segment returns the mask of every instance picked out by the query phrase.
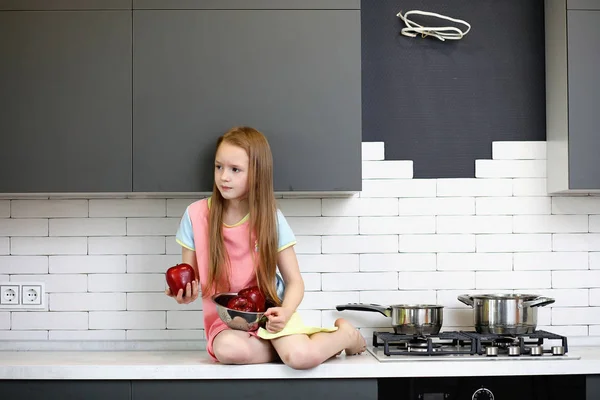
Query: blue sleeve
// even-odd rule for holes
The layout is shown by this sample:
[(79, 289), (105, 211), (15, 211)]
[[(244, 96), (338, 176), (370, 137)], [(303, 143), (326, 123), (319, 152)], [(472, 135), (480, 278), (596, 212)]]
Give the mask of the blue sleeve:
[(296, 244), (296, 239), (294, 234), (292, 230), (284, 216), (280, 210), (277, 210), (277, 217), (278, 239), (278, 251), (281, 251), (287, 248)]
[(187, 207), (183, 216), (182, 216), (180, 224), (176, 234), (176, 242), (182, 246), (190, 250), (195, 251), (193, 231), (191, 221), (189, 215)]

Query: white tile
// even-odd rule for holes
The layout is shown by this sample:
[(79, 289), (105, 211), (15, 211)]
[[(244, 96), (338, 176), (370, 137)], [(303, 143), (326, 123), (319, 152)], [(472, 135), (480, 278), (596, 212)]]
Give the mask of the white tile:
[(500, 196), (512, 196), (512, 179), (484, 179), (462, 178), (441, 178), (437, 180), (437, 197), (464, 197), (473, 196), (477, 197)]
[(440, 289), (456, 289), (460, 288), (467, 289), (471, 289), (475, 288), (475, 272), (471, 271), (452, 271), (448, 272), (434, 271), (429, 272), (399, 272), (399, 288), (406, 290), (431, 289), (431, 290)]
[(476, 178), (546, 178), (546, 160), (475, 160), (475, 174)]
[(322, 288), (321, 277), (321, 273), (301, 273), (304, 283), (304, 290), (308, 292), (309, 291), (320, 291)]
[(559, 307), (577, 307), (593, 305), (590, 301), (590, 291), (595, 289), (583, 289), (579, 288), (575, 289), (557, 289), (537, 288), (533, 289), (529, 288), (524, 288), (518, 291), (521, 293), (534, 293), (540, 296), (552, 298), (555, 302), (544, 307), (548, 308)]
[(89, 243), (89, 254), (121, 254), (164, 254), (166, 250), (165, 241), (164, 237), (144, 236), (139, 237), (91, 237), (88, 239)]
[(164, 329), (162, 330), (126, 330), (126, 336), (127, 340), (192, 340), (201, 340), (205, 339), (204, 329), (190, 330)]
[(7, 219), (0, 219), (0, 236), (48, 236), (48, 219), (21, 219), (13, 218)]
[[(593, 306), (600, 306), (600, 289), (597, 288), (589, 289), (589, 304), (589, 305)], [(584, 289), (578, 289), (581, 290), (586, 290)], [(582, 304), (584, 305), (588, 305), (588, 304)]]
[(278, 199), (277, 202), (278, 207), (285, 217), (296, 216), (321, 216), (321, 199)]
[(329, 326), (334, 327), (333, 321), (327, 323), (327, 325), (323, 325), (322, 312), (321, 310), (307, 310), (300, 309), (298, 312), (304, 324), (308, 326)]
[(476, 283), (476, 289), (501, 289), (509, 287), (514, 289), (533, 288), (531, 289), (551, 288), (551, 271), (479, 271), (475, 273)]
[(513, 220), (515, 233), (567, 233), (588, 232), (588, 215), (514, 215)]
[(419, 235), (400, 235), (399, 242), (399, 252), (415, 252), (419, 253), (440, 252), (475, 252), (475, 236), (467, 234), (423, 234)]
[[(182, 257), (180, 253), (176, 255), (126, 255), (127, 273), (165, 273), (168, 268), (182, 262)], [(113, 271), (116, 272), (122, 272), (120, 271)], [(109, 272), (114, 272), (112, 271), (106, 271)]]
[(91, 311), (89, 314), (89, 329), (164, 329), (166, 326), (166, 311)]
[(7, 237), (0, 237), (0, 255), (6, 255), (10, 254), (10, 249), (9, 238)]
[(287, 220), (294, 234), (299, 235), (355, 235), (359, 233), (358, 226), (359, 226), (358, 217), (288, 217)]
[(11, 323), (10, 312), (0, 312), (0, 329), (2, 330), (6, 330), (10, 329)]
[(433, 179), (406, 179), (402, 180), (398, 179), (378, 180), (372, 179), (374, 180), (364, 180), (362, 184), (362, 191), (360, 194), (361, 197), (383, 197), (387, 198), (392, 197), (436, 197), (436, 181)]
[(436, 292), (431, 290), (396, 290), (392, 291), (359, 291), (360, 302), (370, 304), (390, 305), (407, 304), (436, 304)]
[(589, 331), (589, 336), (600, 336), (600, 324), (598, 325), (591, 325), (588, 327)]
[(436, 216), (436, 229), (437, 233), (508, 233), (512, 232), (513, 220), (511, 216)]
[(530, 252), (551, 251), (552, 247), (551, 234), (478, 234), (476, 237), (476, 244), (477, 252)]
[(529, 253), (514, 253), (514, 270), (581, 270), (588, 269), (588, 253), (582, 252), (533, 252)]
[(367, 253), (369, 252), (382, 253), (398, 252), (398, 236), (394, 235), (358, 235), (356, 236), (326, 236), (322, 237), (322, 253)]
[(460, 309), (452, 308), (445, 308), (444, 311), (443, 326), (466, 327), (473, 327), (473, 311), (468, 309), (458, 308)]
[(398, 204), (398, 215), (422, 215), (426, 216), (437, 215), (471, 215), (475, 213), (475, 199), (472, 197), (439, 197), (435, 198), (400, 198)]
[(10, 217), (10, 200), (0, 200), (0, 218), (6, 218)]
[(539, 307), (538, 310), (538, 321), (537, 321), (539, 325), (550, 325), (552, 322), (552, 311), (553, 309), (546, 307)]
[(64, 341), (84, 341), (125, 340), (126, 338), (126, 330), (79, 330), (81, 331), (73, 330), (51, 330), (49, 333), (49, 340)]
[(28, 275), (21, 274), (19, 275), (11, 275), (11, 282), (43, 282), (47, 293), (51, 293), (62, 292), (66, 293), (87, 292), (87, 275), (82, 274), (64, 275), (63, 274), (57, 275), (52, 274)]
[(384, 253), (382, 254), (360, 254), (360, 270), (369, 272), (390, 271), (432, 271), (436, 269), (436, 255), (433, 253)]
[(173, 298), (169, 297), (162, 292), (158, 293), (127, 293), (126, 309), (132, 311), (158, 311), (181, 310), (202, 310), (202, 301), (199, 299), (189, 304), (178, 304)]
[(552, 247), (553, 251), (600, 251), (600, 234), (595, 233), (581, 234), (552, 234)]
[(310, 255), (307, 254), (303, 255), (297, 255), (301, 272), (348, 272), (359, 271), (359, 254), (320, 254)]
[(86, 237), (13, 237), (11, 240), (11, 248), (10, 253), (13, 255), (66, 255), (71, 254), (76, 255), (87, 254), (88, 245)]
[(322, 273), (322, 291), (339, 291), (362, 290), (390, 290), (398, 288), (397, 272), (383, 272), (377, 273), (363, 272), (357, 273)]
[(320, 236), (296, 236), (297, 243), (294, 247), (297, 254), (320, 254), (322, 249), (321, 238)]
[(166, 217), (166, 199), (89, 199), (89, 216), (92, 217)]
[(173, 217), (181, 219), (187, 207), (201, 198), (178, 198), (176, 199), (167, 199), (166, 207), (166, 217)]
[(385, 148), (384, 146), (384, 142), (362, 142), (362, 146), (361, 150), (362, 160), (382, 160), (385, 158), (384, 153)]
[(48, 274), (48, 257), (44, 256), (0, 256), (0, 272), (7, 274)]
[(362, 198), (329, 199), (322, 199), (322, 212), (323, 216), (389, 216), (398, 215), (398, 199), (392, 198)]
[(203, 328), (203, 315), (202, 311), (167, 311), (167, 323), (166, 327), (169, 329), (199, 329)]
[[(461, 295), (473, 296), (474, 295), (489, 294), (490, 290), (486, 289), (445, 289), (436, 291), (437, 297), (436, 303), (442, 305), (446, 307), (455, 308), (462, 308), (472, 310), (471, 306), (465, 304), (458, 300), (458, 297)], [(506, 289), (496, 289), (495, 291), (498, 293), (504, 292), (505, 293), (512, 293), (512, 290)]]
[(127, 229), (126, 231), (128, 236), (136, 236), (175, 235), (180, 224), (180, 218), (127, 218)]
[(124, 273), (126, 270), (126, 258), (124, 255), (90, 256), (49, 256), (49, 272), (52, 274), (64, 274), (103, 273)]
[(566, 308), (552, 308), (552, 323), (555, 325), (581, 325), (600, 324), (600, 307), (570, 307)]
[(88, 277), (88, 292), (164, 292), (166, 287), (165, 274), (90, 274)]
[(600, 288), (600, 270), (582, 270), (580, 271), (552, 271), (552, 288)]
[(550, 198), (544, 197), (496, 197), (482, 198), (476, 198), (476, 214), (481, 215), (511, 215), (528, 214), (532, 215), (545, 214), (550, 214)]
[(64, 217), (88, 217), (88, 200), (72, 199), (67, 200), (11, 200), (11, 218), (41, 218)]
[(547, 185), (547, 178), (514, 178), (513, 181), (513, 196), (548, 196)]
[(600, 214), (600, 197), (574, 197), (563, 196), (565, 197), (556, 196), (552, 198), (552, 214)]
[(174, 235), (172, 236), (165, 236), (165, 246), (166, 252), (165, 250), (166, 255), (177, 255), (181, 258), (182, 250), (182, 246), (176, 241), (176, 237)]
[(84, 330), (88, 329), (88, 312), (12, 312), (12, 330), (52, 330), (56, 329), (65, 330)]
[(537, 330), (544, 330), (559, 335), (565, 336), (569, 338), (571, 337), (584, 336), (588, 336), (588, 326), (571, 326), (549, 325), (548, 326), (542, 325), (538, 325)]
[(600, 269), (600, 252), (590, 252), (589, 255), (589, 268), (592, 269)]
[(362, 161), (362, 179), (413, 179), (413, 160), (390, 160), (388, 161)]
[(511, 253), (437, 253), (437, 269), (441, 271), (449, 271), (454, 270), (458, 271), (462, 270), (467, 271), (490, 270), (512, 270), (513, 256)]
[(126, 232), (126, 225), (125, 218), (53, 218), (49, 220), (50, 236), (123, 236)]
[(355, 303), (359, 302), (359, 292), (355, 291), (329, 292), (313, 291), (315, 292), (306, 292), (298, 309), (318, 310), (329, 309), (334, 309), (338, 305), (350, 303)]
[(589, 232), (600, 232), (600, 215), (590, 215), (589, 218)]
[(388, 216), (386, 217), (361, 217), (359, 222), (361, 235), (395, 234), (410, 233), (435, 233), (436, 225), (435, 216), (401, 216), (394, 217)]
[(113, 310), (117, 311), (126, 309), (126, 293), (51, 293), (49, 296), (49, 311), (109, 311)]
[(514, 159), (523, 160), (542, 159), (546, 159), (546, 141), (501, 141), (497, 142), (492, 142), (492, 159)]
[(30, 341), (48, 340), (48, 331), (44, 330), (34, 330), (30, 331), (22, 330), (0, 330), (0, 340), (13, 341), (25, 341), (32, 340)]

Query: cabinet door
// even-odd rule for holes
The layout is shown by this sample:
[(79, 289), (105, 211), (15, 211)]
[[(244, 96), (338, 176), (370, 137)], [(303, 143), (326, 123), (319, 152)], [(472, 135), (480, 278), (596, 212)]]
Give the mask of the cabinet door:
[(0, 391), (3, 399), (59, 400), (130, 400), (130, 381), (85, 381), (51, 380), (45, 381), (13, 380), (11, 381), (5, 380), (0, 382)]
[(131, 151), (132, 147), (131, 112), (131, 11), (119, 10), (103, 11), (58, 10), (54, 11), (0, 11), (0, 120), (0, 192), (9, 193), (48, 192), (108, 192), (131, 191)]
[(361, 189), (361, 67), (359, 10), (134, 10), (133, 190), (138, 191), (200, 192), (212, 190), (214, 150), (217, 137), (234, 125), (254, 126), (268, 137), (274, 156), (274, 183), (276, 191), (352, 191)]

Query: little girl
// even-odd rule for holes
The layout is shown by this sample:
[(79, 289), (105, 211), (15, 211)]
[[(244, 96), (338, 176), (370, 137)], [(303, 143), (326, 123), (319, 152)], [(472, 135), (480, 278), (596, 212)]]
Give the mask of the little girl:
[[(181, 304), (189, 304), (202, 294), (204, 325), (207, 341), (207, 351), (214, 360), (226, 364), (266, 363), (280, 358), (286, 365), (296, 369), (312, 368), (343, 351), (348, 355), (361, 354), (366, 348), (365, 340), (353, 326), (342, 318), (336, 320), (333, 329), (305, 327), (296, 311), (304, 296), (304, 285), (294, 248), (296, 240), (283, 214), (277, 209), (273, 188), (273, 165), (270, 147), (263, 134), (250, 127), (236, 127), (218, 139), (215, 160), (213, 193), (210, 198), (197, 201), (188, 206), (183, 216), (176, 237), (177, 242), (182, 246), (182, 261), (193, 266), (199, 278), (178, 293), (165, 292)], [(235, 292), (257, 284), (269, 300), (277, 305), (264, 312), (267, 319), (266, 326), (255, 332), (247, 332), (228, 328), (219, 318), (211, 296), (216, 293)]]

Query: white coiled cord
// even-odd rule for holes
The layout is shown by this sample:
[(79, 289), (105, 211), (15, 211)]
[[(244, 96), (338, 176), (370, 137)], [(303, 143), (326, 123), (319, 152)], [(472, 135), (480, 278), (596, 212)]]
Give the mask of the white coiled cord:
[[(403, 20), (407, 27), (401, 30), (402, 35), (410, 37), (416, 37), (419, 33), (422, 37), (433, 36), (442, 41), (449, 40), (459, 40), (470, 31), (471, 26), (465, 21), (458, 19), (451, 18), (446, 16), (435, 13), (416, 10), (408, 11), (403, 15), (401, 11), (396, 15)], [(468, 27), (465, 32), (453, 26), (439, 27), (426, 27), (418, 24), (408, 19), (410, 14), (418, 14), (428, 16), (436, 17), (458, 23), (463, 24)]]

